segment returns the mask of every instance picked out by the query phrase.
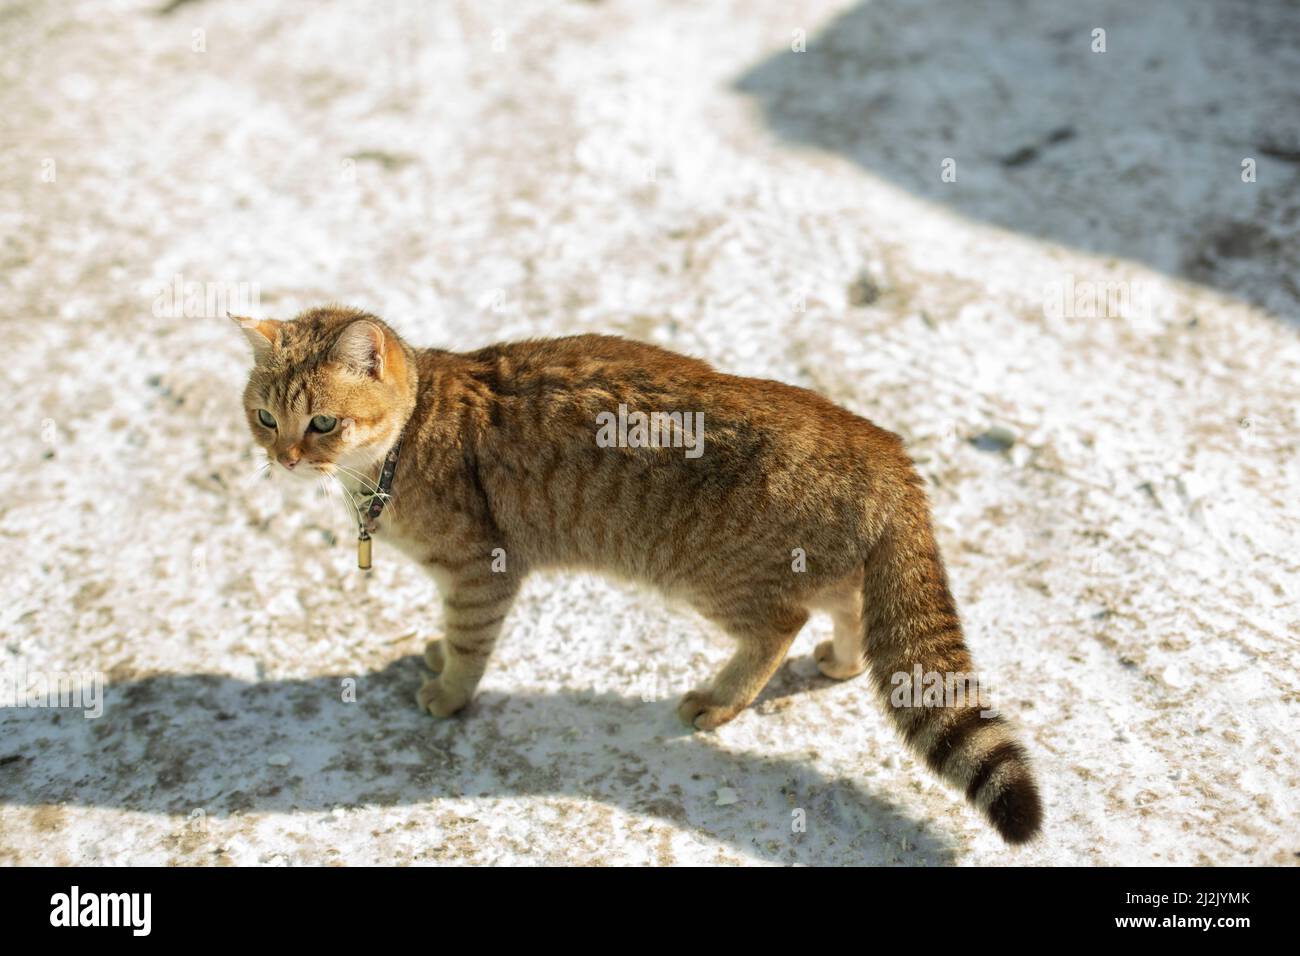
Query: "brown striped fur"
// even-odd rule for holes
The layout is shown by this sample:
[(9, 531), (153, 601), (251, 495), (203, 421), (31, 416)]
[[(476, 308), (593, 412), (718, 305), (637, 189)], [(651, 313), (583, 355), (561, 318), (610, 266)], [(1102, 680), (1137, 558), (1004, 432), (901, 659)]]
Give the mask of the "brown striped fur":
[[(709, 686), (687, 693), (677, 713), (700, 731), (714, 729), (742, 712), (775, 672), (812, 610), (830, 612), (835, 636), (815, 649), (821, 672), (841, 680), (867, 671), (888, 705), (894, 675), (913, 671), (971, 674), (972, 665), (931, 527), (927, 495), (898, 437), (806, 390), (771, 381), (725, 375), (701, 361), (633, 341), (593, 335), (495, 345), (465, 354), (409, 347), (381, 319), (334, 306), (306, 312), (291, 322), (240, 320), (257, 354), (245, 396), (251, 430), (270, 456), (310, 476), (335, 475), (352, 489), (375, 482), (381, 460), (400, 433), (405, 437), (391, 495), (377, 534), (423, 564), (439, 582), (445, 601), (446, 637), (429, 645), (425, 660), (436, 675), (419, 689), (419, 705), (438, 717), (452, 715), (470, 702), (523, 578), (536, 567), (590, 568), (638, 580), (688, 602), (736, 639), (738, 649)], [(904, 737), (940, 776), (963, 791), (1009, 842), (1021, 843), (1038, 833), (1042, 810), (1025, 754), (1004, 720), (971, 706), (887, 707)], [(631, 410), (704, 413), (704, 454), (689, 459), (680, 448), (602, 448), (596, 442), (597, 416), (624, 404)], [(341, 423), (332, 435), (303, 434), (313, 414), (336, 416)], [(273, 431), (257, 422), (257, 409), (268, 409), (280, 423)], [(804, 570), (795, 570), (795, 548), (806, 556)]]

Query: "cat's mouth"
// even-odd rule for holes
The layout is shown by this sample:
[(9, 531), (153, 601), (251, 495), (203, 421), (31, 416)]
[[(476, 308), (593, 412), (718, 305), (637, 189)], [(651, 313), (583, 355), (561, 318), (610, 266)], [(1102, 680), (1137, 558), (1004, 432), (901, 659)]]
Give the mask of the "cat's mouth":
[(306, 459), (300, 459), (291, 466), (282, 462), (272, 462), (279, 465), (279, 470), (296, 478), (315, 481), (322, 477), (329, 477), (334, 475), (334, 469), (332, 463), (310, 461)]

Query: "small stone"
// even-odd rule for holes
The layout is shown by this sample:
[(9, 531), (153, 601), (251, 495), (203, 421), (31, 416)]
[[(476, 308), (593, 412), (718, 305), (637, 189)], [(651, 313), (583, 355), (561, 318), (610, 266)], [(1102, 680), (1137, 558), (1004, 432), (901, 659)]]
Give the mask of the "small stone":
[(862, 272), (849, 286), (847, 294), (849, 302), (852, 306), (859, 307), (869, 305), (877, 301), (881, 295), (881, 288), (867, 272)]
[(1017, 436), (1009, 427), (995, 424), (971, 440), (971, 444), (979, 450), (994, 452), (1002, 452), (1011, 448), (1017, 442)]
[(738, 803), (739, 798), (735, 790), (729, 787), (724, 787), (717, 790), (715, 806), (726, 806)]
[(286, 767), (290, 765), (292, 761), (290, 755), (283, 753), (277, 753), (270, 756), (267, 761), (268, 765), (276, 767)]

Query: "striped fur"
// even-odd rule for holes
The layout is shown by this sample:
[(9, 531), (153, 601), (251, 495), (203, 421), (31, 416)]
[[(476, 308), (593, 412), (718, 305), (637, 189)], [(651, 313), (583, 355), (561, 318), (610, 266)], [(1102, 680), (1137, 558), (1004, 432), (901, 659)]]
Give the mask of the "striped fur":
[[(352, 309), (312, 309), (290, 322), (241, 320), (257, 359), (244, 396), (251, 431), (273, 459), (311, 477), (326, 475), (365, 491), (390, 445), (403, 435), (401, 458), (376, 538), (426, 566), (444, 595), (445, 636), (425, 652), (433, 677), (418, 691), (419, 706), (439, 717), (455, 713), (470, 703), (528, 572), (549, 567), (590, 568), (643, 582), (691, 605), (735, 639), (737, 650), (709, 685), (686, 694), (677, 710), (683, 721), (700, 730), (714, 729), (747, 708), (774, 672), (812, 611), (828, 612), (835, 636), (815, 649), (818, 666), (829, 677), (846, 680), (868, 670), (887, 703), (896, 675), (914, 670), (968, 673), (973, 669), (930, 526), (929, 505), (898, 437), (808, 391), (768, 380), (725, 376), (701, 361), (619, 338), (593, 335), (496, 345), (465, 354), (408, 347), (383, 321)], [(963, 707), (889, 708), (901, 733), (939, 775), (964, 792), (1010, 843), (1036, 834), (1042, 813), (1024, 753), (1003, 720)], [(704, 415), (704, 451), (695, 458), (673, 447), (599, 447), (597, 418), (622, 406), (645, 412), (687, 412)], [(314, 414), (338, 418), (335, 432), (317, 435), (307, 427)], [(259, 409), (275, 416), (275, 429), (259, 423)]]

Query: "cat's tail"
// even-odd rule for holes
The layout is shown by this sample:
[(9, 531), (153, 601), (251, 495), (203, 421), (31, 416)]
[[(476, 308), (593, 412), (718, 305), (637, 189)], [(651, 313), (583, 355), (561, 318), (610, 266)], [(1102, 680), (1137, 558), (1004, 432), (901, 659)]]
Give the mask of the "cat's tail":
[(945, 781), (965, 791), (967, 799), (988, 818), (1008, 843), (1020, 844), (1039, 834), (1042, 813), (1039, 795), (1025, 752), (1002, 717), (981, 707), (978, 685), (930, 523), (928, 503), (918, 477), (913, 477), (879, 541), (867, 556), (864, 585), (865, 653), (872, 679), (904, 738)]

